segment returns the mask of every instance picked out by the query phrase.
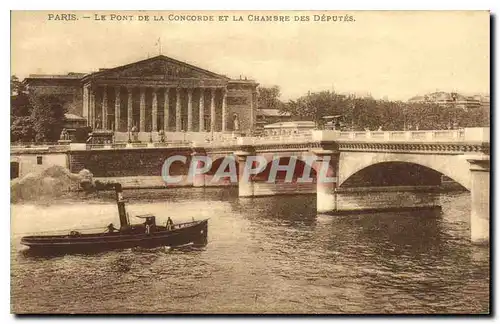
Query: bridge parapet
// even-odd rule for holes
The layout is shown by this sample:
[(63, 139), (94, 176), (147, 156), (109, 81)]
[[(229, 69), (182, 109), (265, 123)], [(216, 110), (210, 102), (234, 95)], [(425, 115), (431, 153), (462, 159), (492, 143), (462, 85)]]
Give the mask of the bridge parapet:
[(456, 130), (434, 130), (412, 131), (375, 131), (353, 132), (344, 132), (332, 130), (312, 130), (312, 140), (322, 142), (332, 141), (337, 142), (377, 142), (381, 143), (390, 142), (434, 143), (445, 142), (489, 142), (489, 128), (467, 128)]
[(307, 143), (313, 141), (312, 133), (304, 133), (300, 134), (277, 136), (255, 137), (240, 137), (236, 139), (236, 145), (252, 145), (273, 144), (277, 144), (300, 143)]

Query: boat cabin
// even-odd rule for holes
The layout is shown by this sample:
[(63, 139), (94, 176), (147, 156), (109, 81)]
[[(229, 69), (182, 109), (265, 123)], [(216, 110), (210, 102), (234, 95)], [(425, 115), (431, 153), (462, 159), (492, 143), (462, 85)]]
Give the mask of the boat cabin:
[(156, 219), (154, 215), (148, 214), (146, 215), (137, 215), (136, 217), (144, 220), (144, 223), (142, 223), (146, 226), (147, 225), (152, 226), (156, 226)]

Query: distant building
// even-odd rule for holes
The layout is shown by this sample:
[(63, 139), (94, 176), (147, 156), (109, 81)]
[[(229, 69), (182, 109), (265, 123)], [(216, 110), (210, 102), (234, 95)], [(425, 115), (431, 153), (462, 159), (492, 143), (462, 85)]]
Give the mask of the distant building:
[(413, 97), (408, 100), (409, 103), (432, 103), (436, 104), (440, 106), (452, 106), (466, 110), (482, 107), (488, 106), (489, 108), (490, 102), (489, 95), (485, 96), (479, 95), (467, 96), (454, 92), (446, 92), (440, 91), (421, 96), (417, 96)]
[(283, 122), (290, 121), (291, 117), (290, 113), (280, 113), (278, 109), (257, 109), (256, 127), (259, 132), (263, 130), (265, 125), (278, 123)]
[(308, 133), (316, 127), (315, 123), (312, 121), (292, 121), (288, 122), (282, 122), (266, 125), (264, 127), (264, 134), (268, 136), (295, 135), (298, 135)]

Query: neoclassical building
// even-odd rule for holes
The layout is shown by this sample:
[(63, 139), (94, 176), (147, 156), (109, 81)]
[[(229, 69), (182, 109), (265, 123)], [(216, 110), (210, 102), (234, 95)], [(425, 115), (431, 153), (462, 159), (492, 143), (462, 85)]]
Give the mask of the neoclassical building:
[(258, 84), (254, 80), (232, 79), (165, 56), (161, 55), (111, 69), (101, 69), (97, 72), (87, 74), (79, 73), (70, 73), (66, 75), (31, 75), (24, 81), (29, 91), (39, 94), (57, 94), (63, 98), (69, 113), (85, 118), (88, 125), (95, 129), (113, 130), (117, 133), (126, 133), (134, 127), (141, 133), (150, 133), (162, 130), (166, 132), (226, 132), (239, 131), (245, 133), (254, 132), (256, 121), (256, 89)]

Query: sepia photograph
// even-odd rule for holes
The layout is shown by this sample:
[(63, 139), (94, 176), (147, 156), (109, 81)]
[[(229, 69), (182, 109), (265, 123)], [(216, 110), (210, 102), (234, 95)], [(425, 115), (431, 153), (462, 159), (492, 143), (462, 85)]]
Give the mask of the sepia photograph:
[(493, 16), (487, 11), (27, 11), (10, 11), (10, 313), (14, 314), (175, 314), (429, 315), (491, 315), (490, 275), (490, 36)]

